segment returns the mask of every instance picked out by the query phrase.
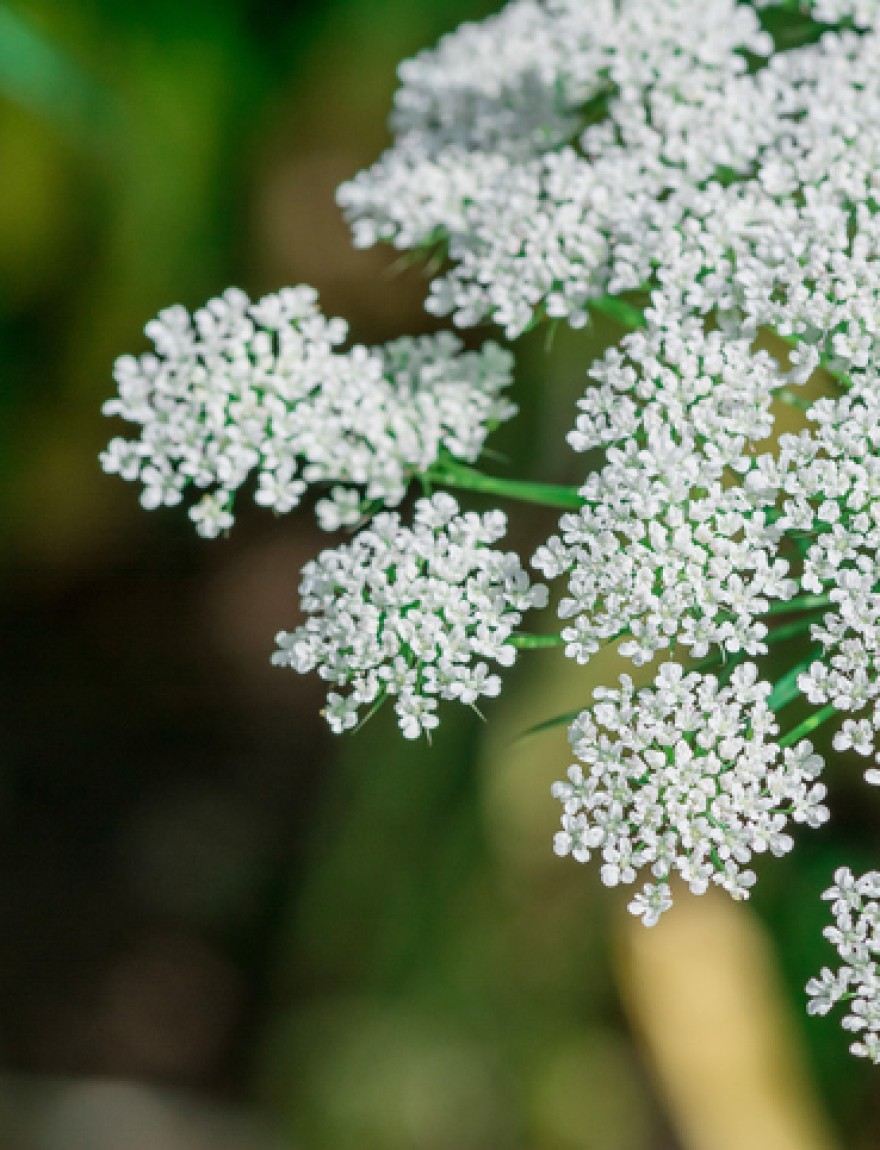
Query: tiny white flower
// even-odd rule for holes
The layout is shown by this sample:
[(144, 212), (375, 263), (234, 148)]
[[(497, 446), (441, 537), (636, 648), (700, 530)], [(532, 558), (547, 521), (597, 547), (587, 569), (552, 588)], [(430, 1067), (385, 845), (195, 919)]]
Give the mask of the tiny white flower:
[(651, 927), (656, 925), (663, 914), (673, 906), (671, 895), (667, 884), (648, 885), (632, 899), (628, 906), (630, 913), (641, 919), (644, 926)]
[(204, 496), (190, 511), (190, 518), (196, 525), (196, 531), (205, 538), (215, 538), (232, 527), (234, 523), (234, 517), (228, 509), (229, 495), (223, 492)]

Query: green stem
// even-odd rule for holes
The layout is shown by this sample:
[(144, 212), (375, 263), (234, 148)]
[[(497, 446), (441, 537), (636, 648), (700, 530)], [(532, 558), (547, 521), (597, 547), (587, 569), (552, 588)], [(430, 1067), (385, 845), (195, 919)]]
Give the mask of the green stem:
[(377, 713), (382, 706), (386, 701), (388, 697), (387, 691), (382, 690), (378, 697), (366, 715), (357, 724), (352, 731), (352, 735), (360, 732), (364, 727)]
[(799, 696), (800, 692), (797, 686), (797, 681), (800, 675), (809, 669), (812, 664), (822, 653), (822, 647), (816, 647), (805, 660), (793, 667), (777, 681), (768, 699), (767, 704), (771, 711), (777, 712)]
[(428, 481), (460, 489), (497, 495), (504, 498), (551, 507), (578, 511), (586, 503), (575, 488), (538, 482), (510, 479), (486, 475), (475, 469), (461, 463), (445, 461), (432, 467), (428, 473)]
[(592, 311), (608, 317), (625, 327), (632, 329), (645, 328), (647, 324), (644, 313), (641, 309), (622, 300), (617, 297), (609, 295), (590, 299), (587, 306)]
[(831, 703), (810, 715), (792, 730), (779, 739), (779, 745), (783, 748), (791, 746), (811, 733), (835, 714), (837, 709)]
[(784, 639), (790, 638), (808, 631), (814, 624), (820, 621), (820, 615), (811, 615), (806, 618), (798, 619), (781, 627), (777, 627), (769, 631), (765, 641), (770, 645)]
[(808, 594), (785, 601), (774, 602), (765, 615), (780, 615), (827, 607), (832, 601), (829, 594), (822, 595)]
[(564, 645), (565, 641), (560, 635), (543, 635), (513, 634), (508, 641), (514, 646), (522, 650), (552, 648)]

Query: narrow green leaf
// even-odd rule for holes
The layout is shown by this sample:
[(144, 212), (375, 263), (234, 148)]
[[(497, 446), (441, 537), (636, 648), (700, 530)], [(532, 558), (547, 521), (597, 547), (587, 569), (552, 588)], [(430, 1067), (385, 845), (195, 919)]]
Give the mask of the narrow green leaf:
[(573, 722), (582, 712), (586, 707), (577, 710), (555, 716), (547, 720), (541, 722), (527, 729), (520, 734), (519, 738), (523, 738), (544, 732), (562, 725), (567, 725)]

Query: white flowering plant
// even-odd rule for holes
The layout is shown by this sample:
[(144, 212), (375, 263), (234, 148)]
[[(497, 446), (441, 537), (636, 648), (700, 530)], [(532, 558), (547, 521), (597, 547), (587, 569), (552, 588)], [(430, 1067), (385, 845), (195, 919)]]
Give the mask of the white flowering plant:
[[(116, 362), (117, 395), (104, 410), (137, 426), (136, 438), (114, 437), (101, 459), (105, 470), (141, 484), (144, 508), (186, 504), (197, 531), (209, 539), (230, 531), (240, 488), (279, 515), (292, 511), (313, 488), (319, 526), (349, 535), (302, 571), (302, 626), (279, 633), (273, 663), (322, 676), (330, 685), (325, 716), (336, 733), (354, 728), (390, 699), (404, 737), (431, 736), (446, 700), (472, 706), (502, 690), (501, 672), (525, 649), (555, 646), (581, 665), (610, 643), (637, 668), (660, 661), (641, 686), (625, 675), (570, 722), (574, 764), (552, 791), (563, 807), (555, 852), (585, 862), (596, 856), (607, 886), (640, 884), (629, 909), (651, 927), (671, 905), (674, 875), (699, 895), (715, 884), (741, 900), (754, 884), (753, 856), (791, 851), (793, 825), (819, 828), (828, 818), (822, 760), (809, 736), (834, 723), (833, 748), (880, 760), (880, 0), (512, 0), (497, 16), (462, 28), (401, 67), (389, 151), (338, 191), (358, 247), (382, 242), (417, 254), (433, 272), (426, 308), (461, 328), (492, 324), (496, 338), (471, 351), (449, 331), (368, 348), (347, 345), (347, 324), (322, 316), (310, 287), (286, 288), (255, 303), (235, 289), (193, 314), (172, 306), (146, 327), (155, 351)], [(512, 342), (540, 324), (585, 325), (609, 315), (626, 333), (591, 365), (567, 443), (591, 458), (580, 485), (567, 487), (502, 475), (484, 446), (491, 431), (514, 416)], [(858, 877), (841, 867), (829, 892), (837, 925), (826, 932), (844, 964), (808, 984), (813, 1014), (847, 1001), (854, 1053), (880, 1063), (880, 982), (877, 872)], [(462, 510), (451, 491), (540, 504), (559, 513), (529, 563), (500, 547), (506, 512)], [(522, 627), (525, 613), (545, 606), (554, 588), (558, 625), (540, 633)], [(794, 638), (810, 645), (804, 658), (772, 675)], [(870, 765), (864, 780), (880, 785), (880, 767)]]

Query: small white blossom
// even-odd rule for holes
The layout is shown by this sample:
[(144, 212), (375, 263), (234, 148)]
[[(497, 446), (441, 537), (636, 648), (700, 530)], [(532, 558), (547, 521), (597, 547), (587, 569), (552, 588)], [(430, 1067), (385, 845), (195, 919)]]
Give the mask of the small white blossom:
[(649, 927), (656, 925), (663, 913), (671, 908), (673, 904), (668, 884), (664, 883), (657, 884), (647, 884), (643, 890), (636, 894), (628, 906), (630, 913), (641, 919), (644, 926)]
[(501, 513), (461, 514), (452, 496), (442, 494), (417, 502), (413, 527), (404, 527), (395, 513), (380, 514), (346, 546), (326, 551), (304, 568), (300, 590), (307, 621), (294, 632), (280, 632), (273, 662), (303, 673), (316, 669), (325, 680), (349, 693), (331, 693), (324, 716), (337, 733), (355, 726), (361, 710), (392, 696), (403, 736), (412, 739), (437, 727), (437, 700), (456, 700), (469, 705), (498, 694), (502, 683), (485, 660), (509, 667), (517, 654), (511, 638), (526, 610), (546, 604), (547, 588), (531, 584), (517, 556), (493, 546), (506, 532), (506, 519)]
[(113, 440), (100, 459), (105, 470), (145, 484), (141, 502), (147, 508), (180, 503), (186, 485), (209, 490), (189, 511), (199, 533), (211, 538), (233, 526), (233, 496), (253, 473), (258, 479), (254, 501), (283, 515), (298, 505), (309, 484), (336, 484), (318, 507), (319, 524), (330, 530), (357, 522), (374, 502), (394, 506), (401, 501), (413, 476), (427, 471), (442, 454), (473, 463), (480, 455), (489, 429), (515, 412), (501, 394), (510, 381), (511, 355), (491, 342), (478, 352), (463, 351), (460, 341), (449, 333), (397, 340), (377, 349), (336, 350), (346, 337), (345, 323), (320, 315), (312, 289), (295, 287), (252, 304), (242, 292), (231, 290), (190, 317), (183, 308), (169, 308), (146, 328), (157, 354), (121, 358), (115, 367), (119, 396), (105, 404), (105, 412), (141, 425), (140, 441)]
[(808, 1013), (825, 1014), (840, 1002), (846, 1003), (847, 1012), (842, 1019), (842, 1027), (858, 1036), (849, 1048), (852, 1053), (880, 1065), (880, 872), (873, 871), (857, 878), (847, 867), (835, 871), (835, 883), (822, 896), (831, 902), (834, 925), (825, 929), (824, 936), (835, 946), (842, 961), (836, 972), (824, 967), (818, 976), (807, 983)]
[(797, 588), (787, 560), (777, 555), (781, 531), (764, 513), (772, 500), (726, 483), (725, 458), (708, 440), (705, 444), (684, 441), (685, 429), (677, 436), (663, 418), (650, 411), (640, 418), (644, 436), (608, 449), (605, 467), (588, 477), (580, 492), (586, 503), (580, 512), (562, 515), (559, 532), (535, 553), (533, 564), (546, 578), (568, 576), (568, 594), (559, 603), (560, 618), (571, 621), (562, 631), (567, 654), (583, 664), (608, 641), (622, 638), (620, 652), (639, 666), (679, 641), (701, 658), (713, 647), (754, 656), (765, 652), (767, 627), (761, 619), (773, 601), (791, 599)]
[(551, 793), (563, 804), (562, 829), (555, 839), (555, 852), (585, 862), (596, 852), (604, 862), (601, 879), (610, 887), (645, 880), (641, 893), (630, 903), (630, 911), (651, 926), (672, 903), (667, 881), (678, 872), (694, 894), (703, 894), (712, 882), (737, 898), (746, 898), (755, 876), (748, 866), (754, 853), (786, 854), (794, 845), (786, 829), (791, 821), (817, 827), (827, 819), (824, 785), (817, 781), (823, 763), (806, 740), (784, 750), (772, 740), (777, 728), (766, 702), (771, 685), (758, 681), (754, 665), (738, 666), (726, 687), (713, 676), (687, 672), (675, 663), (662, 665), (651, 687), (637, 691), (627, 675), (618, 689), (598, 688), (593, 709), (582, 712), (570, 728), (570, 741), (579, 761), (570, 768), (566, 781), (555, 783)]

